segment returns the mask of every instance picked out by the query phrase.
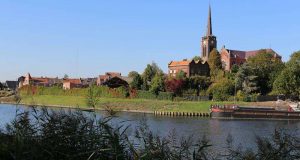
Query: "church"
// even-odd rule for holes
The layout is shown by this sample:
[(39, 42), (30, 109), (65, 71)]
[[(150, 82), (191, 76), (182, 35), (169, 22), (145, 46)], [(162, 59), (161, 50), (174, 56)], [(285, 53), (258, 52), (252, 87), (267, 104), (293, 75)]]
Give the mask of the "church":
[[(172, 77), (175, 77), (177, 73), (181, 71), (185, 72), (187, 77), (198, 75), (201, 76), (209, 76), (210, 71), (208, 61), (210, 54), (213, 49), (217, 49), (217, 40), (216, 36), (213, 35), (212, 28), (212, 24), (211, 7), (209, 6), (208, 14), (208, 18), (206, 31), (206, 35), (202, 37), (201, 42), (201, 60), (198, 61), (185, 59), (181, 61), (171, 61), (168, 65), (168, 75)], [(264, 49), (249, 51), (244, 51), (232, 49), (226, 49), (224, 45), (221, 50), (219, 52), (221, 57), (222, 65), (223, 69), (226, 71), (231, 71), (232, 66), (237, 65), (241, 65), (246, 62), (249, 57), (254, 56), (260, 53), (260, 51), (264, 50), (268, 53), (271, 53), (275, 59), (277, 59), (281, 60), (282, 57), (278, 54), (272, 49)]]

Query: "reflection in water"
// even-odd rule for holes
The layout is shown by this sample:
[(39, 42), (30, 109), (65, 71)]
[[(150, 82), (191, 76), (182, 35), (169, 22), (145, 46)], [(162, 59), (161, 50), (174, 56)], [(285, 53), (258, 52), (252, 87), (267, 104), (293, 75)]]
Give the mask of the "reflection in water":
[[(254, 147), (255, 143), (255, 136), (267, 136), (273, 133), (275, 129), (283, 128), (284, 129), (291, 133), (299, 133), (298, 129), (300, 126), (300, 121), (274, 120), (235, 120), (223, 119), (225, 120), (196, 117), (174, 117), (154, 116), (153, 114), (131, 113), (124, 112), (120, 112), (116, 115), (119, 116), (113, 121), (114, 125), (120, 125), (121, 121), (125, 125), (131, 125), (130, 129), (128, 130), (128, 134), (133, 134), (135, 129), (139, 123), (142, 119), (146, 118), (150, 129), (154, 132), (162, 136), (166, 136), (175, 129), (178, 137), (185, 136), (193, 135), (195, 137), (201, 137), (205, 135), (208, 139), (209, 138), (214, 146), (225, 147), (225, 143), (227, 137), (230, 133), (234, 139), (234, 144), (239, 144), (246, 148), (250, 148)], [(17, 107), (13, 105), (8, 105), (0, 104), (0, 127), (2, 127), (7, 123), (14, 119), (16, 113), (16, 109), (21, 111), (28, 110), (28, 107), (22, 106)], [(105, 116), (105, 112), (97, 112), (96, 114), (100, 117)], [(95, 114), (86, 112), (86, 114), (94, 115)]]

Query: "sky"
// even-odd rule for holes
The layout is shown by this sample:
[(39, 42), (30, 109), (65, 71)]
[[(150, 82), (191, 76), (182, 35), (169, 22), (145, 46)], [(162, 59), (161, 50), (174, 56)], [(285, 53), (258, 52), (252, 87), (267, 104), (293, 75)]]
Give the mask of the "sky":
[(13, 80), (29, 72), (32, 76), (63, 77), (66, 73), (70, 77), (95, 77), (108, 71), (121, 72), (123, 76), (134, 70), (141, 73), (148, 63), (156, 62), (166, 73), (169, 61), (176, 60), (189, 59), (200, 54), (200, 41), (206, 30), (209, 3), (211, 4), (213, 33), (217, 37), (218, 49), (221, 49), (224, 44), (227, 49), (246, 50), (254, 50), (264, 48), (272, 48), (283, 57), (283, 61), (287, 61), (292, 53), (300, 49), (299, 41), (300, 37), (300, 23), (299, 0), (183, 0), (76, 0), (0, 0), (0, 81)]

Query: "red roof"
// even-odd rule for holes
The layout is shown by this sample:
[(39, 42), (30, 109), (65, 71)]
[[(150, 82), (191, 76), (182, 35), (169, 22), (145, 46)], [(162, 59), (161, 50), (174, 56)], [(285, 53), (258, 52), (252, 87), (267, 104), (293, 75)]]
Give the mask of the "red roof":
[(189, 65), (191, 61), (187, 60), (182, 60), (184, 61), (171, 61), (169, 64), (169, 66), (185, 66)]
[[(243, 59), (248, 59), (248, 58), (256, 55), (260, 53), (261, 50), (245, 51), (234, 50), (226, 49), (232, 58), (233, 57), (237, 57)], [(275, 58), (276, 57), (277, 57), (281, 59), (281, 56), (274, 51), (275, 50), (270, 49), (266, 49), (266, 52), (269, 53), (273, 53)]]
[(63, 83), (69, 83), (67, 82), (74, 84), (81, 84), (82, 83), (81, 79), (65, 79), (64, 78)]

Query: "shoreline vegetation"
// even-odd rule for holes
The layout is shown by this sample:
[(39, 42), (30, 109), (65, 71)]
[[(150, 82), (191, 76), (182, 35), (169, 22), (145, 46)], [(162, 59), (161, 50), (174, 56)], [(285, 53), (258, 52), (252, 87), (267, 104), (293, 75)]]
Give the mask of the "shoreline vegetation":
[[(27, 159), (38, 160), (43, 159), (54, 160), (58, 159), (75, 160), (87, 159), (89, 160), (106, 159), (135, 160), (139, 159), (144, 160), (152, 159), (163, 160), (193, 160), (208, 160), (221, 159), (234, 160), (277, 159), (287, 160), (292, 159), (299, 159), (300, 155), (299, 138), (295, 133), (291, 133), (279, 128), (263, 136), (256, 136), (254, 148), (247, 148), (247, 146), (235, 143), (237, 139), (230, 134), (223, 141), (224, 147), (212, 142), (210, 137), (206, 137), (206, 135), (199, 136), (188, 135), (180, 137), (177, 135), (175, 130), (170, 131), (167, 136), (162, 136), (150, 130), (147, 119), (141, 119), (136, 128), (128, 125), (123, 121), (114, 124), (114, 114), (109, 114), (102, 118), (85, 114), (79, 110), (72, 112), (68, 112), (61, 110), (50, 111), (44, 108), (37, 110), (34, 106), (30, 109), (25, 111), (16, 111), (16, 118), (6, 125), (6, 127), (0, 128), (0, 157), (3, 159)], [(222, 147), (219, 149), (214, 149), (214, 147)]]
[[(234, 104), (234, 102), (230, 101), (217, 102), (215, 101), (176, 101), (166, 100), (144, 99), (116, 98), (97, 98), (98, 103), (95, 108), (87, 106), (86, 101), (86, 97), (82, 96), (75, 96), (53, 95), (33, 95), (29, 96), (22, 96), (19, 104), (24, 105), (34, 105), (51, 107), (62, 108), (69, 108), (85, 110), (105, 110), (110, 109), (115, 111), (130, 112), (153, 113), (156, 111), (161, 112), (174, 112), (205, 113), (209, 113), (210, 105), (213, 104), (218, 104), (222, 105), (227, 104)], [(276, 103), (273, 101), (266, 102), (237, 102), (236, 104), (242, 106), (256, 106), (275, 107)], [(12, 101), (3, 102), (1, 103), (17, 104)]]

